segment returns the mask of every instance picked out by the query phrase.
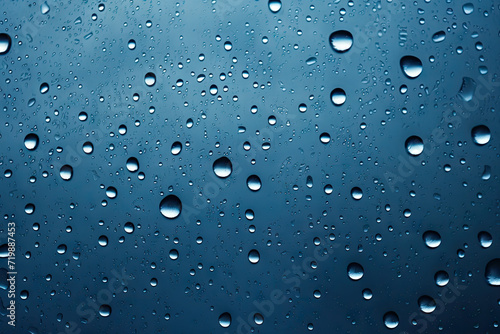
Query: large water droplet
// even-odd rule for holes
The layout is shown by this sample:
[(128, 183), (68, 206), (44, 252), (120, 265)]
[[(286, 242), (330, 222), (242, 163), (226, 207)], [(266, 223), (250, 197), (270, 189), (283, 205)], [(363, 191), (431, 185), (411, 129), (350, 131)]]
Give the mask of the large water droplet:
[(434, 277), (436, 285), (440, 286), (441, 287), (446, 286), (449, 282), (449, 274), (445, 271), (438, 271), (435, 275)]
[(99, 314), (103, 317), (109, 317), (111, 313), (111, 307), (109, 305), (105, 304), (104, 304), (99, 307)]
[(401, 58), (400, 63), (401, 68), (403, 72), (407, 77), (411, 79), (416, 78), (421, 74), (423, 69), (422, 64), (422, 63), (418, 57), (408, 55)]
[(24, 142), (25, 147), (29, 150), (35, 150), (38, 146), (39, 141), (39, 137), (35, 134), (34, 133), (30, 133), (25, 137)]
[(179, 256), (179, 253), (177, 249), (171, 249), (169, 252), (169, 258), (172, 260), (177, 260)]
[(362, 189), (358, 187), (353, 187), (351, 190), (351, 194), (352, 198), (356, 200), (360, 200), (362, 198), (363, 194)]
[(479, 125), (474, 127), (471, 131), (471, 135), (473, 139), (474, 143), (480, 146), (487, 144), (490, 140), (491, 136), (491, 133), (488, 127), (484, 125)]
[(225, 312), (220, 315), (218, 320), (221, 327), (226, 328), (230, 326), (232, 321), (231, 316), (228, 312)]
[(435, 300), (431, 297), (426, 295), (423, 295), (418, 299), (418, 303), (421, 311), (425, 313), (432, 313), (436, 308), (436, 304)]
[(180, 200), (177, 196), (173, 195), (167, 195), (160, 203), (160, 211), (163, 216), (170, 219), (173, 219), (179, 216), (181, 212), (182, 208), (182, 204)]
[(438, 43), (439, 43), (445, 40), (446, 36), (446, 33), (443, 31), (439, 31), (435, 33), (434, 34), (432, 37), (433, 42)]
[(429, 230), (429, 231), (424, 232), (423, 237), (423, 239), (427, 247), (432, 248), (437, 248), (441, 243), (441, 237), (439, 233), (438, 232)]
[(339, 30), (332, 33), (329, 38), (330, 44), (334, 51), (341, 53), (348, 51), (352, 46), (353, 44), (353, 38), (352, 34), (348, 31), (344, 30)]
[(68, 165), (65, 165), (61, 167), (60, 172), (60, 176), (63, 180), (67, 181), (71, 180), (71, 179), (73, 175), (73, 170), (72, 166)]
[(45, 14), (49, 13), (50, 9), (50, 8), (46, 1), (42, 3), (40, 7), (41, 13), (45, 15)]
[(492, 244), (493, 241), (490, 233), (485, 231), (482, 231), (478, 233), (478, 240), (482, 248), (489, 248)]
[(182, 144), (178, 141), (177, 141), (173, 143), (171, 147), (171, 152), (173, 155), (177, 155), (181, 152), (182, 148)]
[(467, 3), (462, 6), (462, 7), (464, 14), (469, 15), (474, 11), (474, 5), (471, 3)]
[(362, 266), (358, 263), (354, 262), (348, 265), (347, 270), (348, 277), (352, 280), (356, 281), (361, 279), (362, 278), (364, 274), (364, 270)]
[(464, 102), (468, 102), (471, 101), (474, 95), (476, 88), (477, 84), (476, 84), (475, 80), (469, 77), (463, 77), (462, 82), (458, 95)]
[(485, 164), (484, 169), (481, 177), (483, 181), (484, 179), (485, 181), (490, 179), (491, 175), (491, 166), (487, 165), (486, 166)]
[(214, 161), (213, 166), (213, 170), (216, 175), (217, 176), (221, 178), (226, 178), (230, 176), (232, 172), (232, 164), (230, 160), (226, 157), (222, 157)]
[(417, 136), (410, 136), (405, 142), (405, 147), (408, 153), (413, 156), (417, 156), (421, 154), (424, 150), (424, 146), (423, 142), (421, 138)]
[(325, 132), (320, 135), (320, 139), (321, 143), (326, 144), (327, 144), (331, 141), (331, 137), (329, 133)]
[(254, 264), (258, 263), (260, 259), (260, 254), (257, 250), (253, 249), (248, 253), (248, 258), (251, 263)]
[(129, 40), (127, 45), (130, 50), (134, 50), (136, 48), (136, 44), (135, 40), (131, 39)]
[(4, 33), (0, 33), (0, 55), (6, 54), (10, 50), (11, 44), (11, 39), (9, 35)]
[(384, 314), (383, 319), (384, 323), (387, 328), (392, 329), (396, 328), (399, 324), (399, 318), (397, 314), (395, 312), (391, 311)]
[(128, 158), (126, 163), (126, 167), (129, 172), (136, 172), (139, 168), (139, 164), (138, 159), (134, 157), (129, 157), (131, 158)]
[(276, 13), (281, 10), (282, 4), (280, 0), (279, 0), (269, 0), (268, 5), (269, 8), (272, 13)]
[(262, 185), (261, 182), (260, 178), (256, 175), (252, 175), (247, 178), (247, 185), (249, 189), (253, 191), (257, 191), (260, 190)]
[(150, 72), (149, 72), (145, 75), (145, 79), (144, 79), (147, 86), (152, 87), (156, 82), (156, 77), (154, 73)]
[(40, 93), (42, 94), (46, 94), (49, 90), (49, 84), (45, 82), (40, 85)]
[(485, 277), (486, 279), (488, 284), (494, 286), (500, 286), (500, 258), (496, 258), (487, 263), (485, 270)]
[(340, 88), (336, 88), (332, 90), (330, 97), (334, 105), (339, 106), (343, 105), (345, 103), (346, 99), (346, 94), (344, 90)]
[(92, 153), (94, 148), (92, 143), (88, 141), (84, 143), (82, 148), (85, 154), (90, 154)]

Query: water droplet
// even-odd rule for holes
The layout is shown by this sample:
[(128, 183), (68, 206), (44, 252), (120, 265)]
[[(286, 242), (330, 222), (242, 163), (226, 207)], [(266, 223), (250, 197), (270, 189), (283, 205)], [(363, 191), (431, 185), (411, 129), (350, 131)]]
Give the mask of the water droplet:
[(60, 172), (60, 176), (63, 180), (67, 181), (71, 180), (71, 179), (73, 175), (73, 168), (69, 165), (65, 165), (61, 167)]
[(260, 259), (260, 254), (257, 250), (253, 249), (248, 253), (248, 258), (251, 263), (254, 264), (258, 263)]
[(347, 52), (352, 46), (353, 44), (353, 38), (352, 34), (348, 31), (344, 30), (340, 30), (332, 33), (329, 38), (330, 44), (334, 51), (341, 53)]
[(458, 95), (464, 102), (468, 102), (471, 101), (474, 95), (477, 84), (476, 84), (475, 80), (469, 77), (463, 77), (462, 82)]
[(410, 136), (405, 142), (405, 147), (408, 153), (413, 156), (417, 156), (421, 154), (424, 150), (424, 146), (423, 142), (421, 138), (417, 136)]
[(491, 133), (488, 127), (484, 125), (479, 125), (474, 127), (471, 131), (471, 133), (474, 143), (480, 146), (487, 144), (490, 140), (491, 136)]
[(399, 319), (398, 315), (394, 312), (392, 311), (388, 311), (390, 312), (385, 313), (383, 317), (383, 319), (384, 323), (387, 328), (392, 329), (396, 328), (399, 324)]
[(220, 178), (226, 178), (230, 176), (232, 172), (232, 164), (230, 160), (226, 157), (221, 157), (214, 161), (213, 166), (213, 170), (216, 176)]
[(435, 300), (431, 297), (426, 295), (422, 295), (418, 300), (418, 304), (420, 308), (421, 311), (425, 313), (432, 313), (436, 308), (436, 304)]
[(411, 56), (408, 55), (401, 58), (400, 63), (401, 68), (403, 72), (408, 78), (413, 79), (418, 77), (421, 73), (423, 69), (421, 60), (417, 57)]
[(320, 139), (321, 143), (326, 144), (328, 144), (330, 142), (331, 138), (329, 133), (325, 132), (320, 135)]
[(45, 3), (42, 3), (40, 7), (41, 11), (41, 13), (45, 15), (45, 14), (49, 13), (50, 9), (49, 4), (48, 6), (47, 2), (43, 2)]
[(441, 237), (439, 233), (438, 232), (429, 230), (429, 231), (424, 232), (423, 237), (423, 239), (427, 247), (432, 248), (437, 248), (441, 243)]
[(445, 40), (446, 36), (446, 33), (443, 31), (439, 31), (435, 33), (434, 34), (432, 37), (433, 42), (438, 43), (439, 43)]
[(43, 94), (47, 93), (49, 90), (49, 84), (45, 82), (40, 85), (40, 93)]
[(315, 57), (311, 57), (306, 60), (306, 64), (310, 66), (315, 64), (317, 60), (317, 58)]
[(261, 182), (260, 178), (256, 175), (252, 175), (247, 178), (247, 185), (249, 189), (253, 191), (257, 191), (260, 190), (262, 185)]
[(180, 200), (177, 196), (173, 195), (167, 195), (160, 203), (160, 211), (163, 216), (170, 219), (173, 219), (179, 216), (181, 212), (182, 208), (182, 204)]
[(449, 282), (449, 274), (445, 271), (438, 271), (435, 275), (434, 277), (436, 284), (437, 285), (441, 287), (446, 286)]
[(134, 39), (131, 39), (129, 40), (127, 45), (130, 50), (134, 50), (136, 47), (136, 43)]
[(324, 190), (325, 194), (329, 195), (330, 194), (333, 192), (333, 186), (331, 184), (327, 184), (326, 186), (325, 184)]
[(487, 281), (488, 284), (492, 286), (500, 286), (500, 258), (496, 258), (488, 262), (485, 269), (485, 277)]
[(485, 231), (482, 231), (478, 233), (478, 239), (480, 244), (482, 248), (489, 248), (492, 244), (493, 241), (490, 233)]
[(173, 143), (171, 147), (171, 152), (173, 155), (177, 155), (181, 152), (182, 148), (182, 144), (178, 141), (177, 141)]
[(347, 268), (347, 273), (349, 278), (354, 281), (360, 280), (363, 276), (364, 274), (364, 270), (362, 266), (359, 263), (353, 262), (349, 264)]
[(344, 90), (340, 88), (337, 88), (333, 89), (330, 96), (332, 101), (334, 105), (339, 106), (343, 105), (345, 103), (346, 99), (346, 94)]
[(272, 13), (276, 13), (281, 10), (282, 4), (280, 0), (279, 0), (269, 0), (268, 5), (269, 8)]
[(178, 250), (174, 249), (171, 249), (169, 252), (169, 258), (172, 260), (177, 260), (179, 256), (179, 254)]
[(126, 167), (129, 172), (134, 172), (138, 171), (139, 167), (139, 163), (137, 158), (133, 157), (129, 157), (131, 158), (128, 158), (126, 163)]
[(351, 190), (351, 194), (352, 198), (356, 200), (360, 200), (362, 198), (363, 194), (362, 189), (358, 187), (353, 187)]
[(106, 194), (108, 198), (112, 199), (116, 198), (117, 194), (117, 189), (114, 187), (111, 186), (106, 189)]
[(109, 306), (110, 305), (104, 304), (99, 307), (99, 312), (100, 316), (105, 317), (109, 317), (111, 313), (111, 307)]
[(133, 233), (135, 229), (135, 228), (134, 224), (130, 222), (126, 222), (124, 225), (124, 231), (129, 234)]
[(145, 79), (144, 80), (147, 86), (151, 87), (155, 85), (156, 81), (156, 77), (154, 73), (150, 72), (149, 72), (145, 75)]
[(84, 143), (82, 148), (83, 148), (84, 153), (89, 154), (91, 154), (92, 153), (94, 148), (92, 143), (88, 141)]
[(12, 43), (11, 39), (9, 35), (4, 33), (0, 33), (0, 55), (7, 54), (10, 49)]
[(226, 328), (230, 326), (232, 321), (231, 316), (228, 312), (225, 312), (220, 315), (218, 320), (221, 327)]
[(38, 146), (39, 141), (39, 137), (35, 134), (34, 133), (30, 133), (25, 137), (24, 142), (25, 147), (29, 150), (35, 150)]
[(474, 5), (471, 3), (467, 3), (462, 6), (462, 7), (464, 14), (469, 15), (472, 13), (473, 13), (474, 9)]
[(484, 168), (481, 178), (483, 179), (481, 180), (489, 180), (491, 176), (491, 166), (487, 165), (485, 165)]
[(108, 238), (104, 235), (101, 235), (98, 239), (98, 244), (103, 247), (107, 246), (108, 242)]
[(264, 321), (264, 317), (259, 313), (255, 313), (254, 316), (254, 320), (255, 324), (260, 325), (262, 325)]
[(372, 291), (369, 289), (367, 288), (362, 291), (363, 298), (366, 300), (368, 300), (372, 299), (373, 295)]

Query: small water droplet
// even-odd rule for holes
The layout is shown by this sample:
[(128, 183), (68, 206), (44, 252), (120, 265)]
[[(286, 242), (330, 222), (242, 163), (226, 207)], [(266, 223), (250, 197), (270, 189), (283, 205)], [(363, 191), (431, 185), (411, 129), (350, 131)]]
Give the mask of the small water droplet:
[(254, 321), (256, 325), (262, 325), (264, 321), (264, 317), (259, 313), (255, 313), (254, 316)]
[(400, 63), (401, 68), (403, 72), (408, 78), (412, 79), (416, 78), (421, 74), (423, 69), (421, 60), (417, 57), (408, 55), (401, 58)]
[(135, 228), (134, 224), (130, 222), (126, 222), (124, 225), (124, 231), (129, 234), (133, 233), (135, 229)]
[(406, 150), (409, 154), (413, 156), (417, 156), (421, 154), (424, 150), (424, 146), (423, 142), (421, 138), (417, 136), (410, 136), (405, 142), (405, 146)]
[(439, 43), (445, 40), (446, 36), (446, 33), (443, 31), (439, 31), (435, 33), (434, 34), (432, 37), (433, 42), (438, 43)]
[(329, 38), (330, 44), (334, 51), (341, 53), (347, 52), (352, 46), (353, 44), (353, 36), (349, 31), (343, 30), (339, 30), (332, 33)]
[(321, 143), (326, 144), (327, 144), (331, 141), (331, 137), (329, 133), (325, 132), (320, 135), (320, 139)]
[(49, 90), (49, 84), (45, 82), (40, 85), (40, 93), (42, 94), (46, 94)]
[(491, 133), (488, 127), (484, 125), (479, 125), (474, 127), (471, 131), (471, 135), (473, 139), (474, 143), (480, 146), (487, 144), (490, 140), (491, 136)]
[(101, 235), (98, 239), (98, 244), (102, 247), (106, 247), (108, 243), (108, 239), (105, 235)]
[(306, 64), (310, 66), (315, 64), (317, 60), (317, 58), (315, 57), (311, 57), (306, 60)]
[(226, 157), (221, 157), (214, 161), (213, 166), (213, 170), (216, 176), (220, 178), (226, 178), (230, 176), (232, 172), (232, 164), (230, 160)]
[(471, 3), (467, 3), (462, 6), (462, 7), (464, 14), (469, 15), (473, 13), (474, 9), (474, 5)]
[(162, 199), (160, 203), (160, 211), (163, 216), (170, 219), (173, 219), (179, 216), (181, 212), (182, 208), (182, 204), (180, 200), (177, 196), (173, 195), (169, 195)]
[(40, 7), (41, 11), (41, 13), (45, 15), (45, 14), (49, 13), (50, 9), (49, 4), (48, 6), (47, 2), (43, 2)]
[(106, 194), (108, 198), (112, 199), (116, 198), (117, 194), (117, 189), (114, 187), (111, 186), (106, 189)]

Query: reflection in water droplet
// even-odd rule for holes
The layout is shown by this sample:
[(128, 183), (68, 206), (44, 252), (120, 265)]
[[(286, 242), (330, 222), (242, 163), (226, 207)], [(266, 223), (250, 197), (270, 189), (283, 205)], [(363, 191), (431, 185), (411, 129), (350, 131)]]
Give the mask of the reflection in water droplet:
[(449, 282), (449, 274), (445, 271), (437, 271), (434, 277), (436, 285), (440, 286), (441, 287), (446, 286)]
[(488, 284), (492, 286), (500, 286), (500, 258), (496, 258), (488, 262), (485, 269), (485, 277), (487, 281)]
[(38, 135), (34, 134), (35, 133), (30, 133), (25, 137), (24, 142), (25, 147), (29, 150), (34, 150), (38, 147), (39, 139)]
[(69, 165), (65, 165), (61, 167), (60, 172), (60, 176), (63, 180), (67, 181), (71, 180), (71, 179), (73, 175), (73, 168)]
[(156, 82), (156, 77), (154, 73), (150, 72), (149, 72), (145, 75), (145, 79), (144, 80), (147, 86), (151, 87), (152, 85), (153, 87)]
[(260, 259), (260, 254), (257, 250), (253, 249), (248, 254), (248, 258), (251, 263), (254, 264), (258, 263)]
[(401, 57), (400, 64), (401, 68), (403, 72), (407, 77), (411, 79), (416, 78), (421, 74), (423, 69), (422, 64), (422, 63), (419, 58), (412, 56), (408, 56)]
[(425, 313), (432, 313), (436, 308), (436, 304), (435, 300), (431, 297), (426, 295), (423, 295), (418, 299), (418, 303), (421, 311)]
[(384, 323), (387, 328), (392, 329), (396, 328), (399, 324), (399, 318), (397, 314), (395, 312), (391, 311), (384, 314), (383, 319)]
[(423, 237), (423, 239), (427, 247), (432, 248), (437, 248), (441, 243), (441, 237), (439, 233), (438, 232), (429, 230), (429, 231), (424, 232)]
[(49, 90), (49, 84), (45, 82), (40, 85), (40, 93), (43, 94), (47, 93)]
[(464, 102), (468, 102), (471, 101), (474, 95), (476, 88), (477, 84), (476, 84), (475, 80), (469, 77), (463, 77), (462, 82), (458, 95)]
[(471, 131), (471, 135), (473, 139), (474, 143), (480, 146), (487, 144), (490, 140), (491, 136), (491, 133), (488, 127), (484, 125), (479, 125), (474, 127)]
[(269, 8), (272, 13), (276, 13), (281, 9), (282, 5), (281, 1), (279, 0), (269, 0), (268, 5)]
[(231, 315), (227, 312), (225, 312), (220, 315), (218, 320), (221, 327), (226, 328), (230, 326), (231, 324)]
[(356, 200), (360, 200), (362, 198), (363, 194), (362, 189), (358, 187), (353, 187), (351, 190), (351, 194), (352, 198)]
[(352, 47), (353, 43), (353, 38), (352, 34), (348, 31), (344, 30), (340, 30), (332, 33), (329, 38), (330, 44), (334, 51), (341, 53), (346, 52)]
[(214, 161), (213, 166), (213, 170), (216, 175), (220, 178), (226, 178), (230, 176), (232, 172), (232, 164), (230, 160), (226, 157), (222, 157)]
[(406, 150), (409, 154), (413, 156), (417, 156), (421, 154), (424, 150), (424, 146), (423, 142), (421, 138), (417, 136), (410, 136), (405, 142), (405, 146)]
[(358, 263), (354, 262), (348, 265), (347, 270), (348, 277), (352, 280), (356, 281), (361, 279), (362, 278), (364, 274), (364, 270), (362, 266)]
[(445, 40), (446, 36), (446, 33), (443, 31), (437, 31), (432, 37), (433, 42), (438, 43), (439, 43)]
[(126, 163), (126, 167), (129, 172), (136, 172), (139, 168), (139, 164), (138, 159), (134, 157), (129, 157), (131, 158), (128, 158)]
[(4, 33), (0, 33), (0, 55), (6, 54), (10, 50), (11, 44), (11, 39), (9, 35)]
[(331, 101), (332, 101), (334, 105), (339, 106), (343, 105), (345, 103), (346, 99), (346, 94), (344, 90), (340, 88), (334, 88), (336, 89), (332, 90), (330, 97), (331, 97)]
[(478, 233), (478, 239), (480, 244), (482, 248), (489, 248), (492, 244), (493, 242), (492, 237), (490, 233), (485, 231), (482, 231)]
[(179, 216), (181, 212), (182, 208), (182, 204), (180, 200), (177, 196), (173, 195), (167, 195), (160, 203), (160, 211), (163, 216), (170, 219), (173, 219)]
[(247, 185), (249, 189), (253, 191), (257, 191), (260, 190), (262, 185), (261, 182), (260, 178), (256, 175), (252, 175), (247, 178)]
[(99, 314), (103, 317), (109, 317), (111, 313), (111, 307), (109, 305), (105, 304), (104, 304), (99, 307)]
[(173, 155), (177, 155), (181, 152), (182, 148), (182, 144), (178, 141), (177, 141), (173, 143), (171, 147), (171, 152)]

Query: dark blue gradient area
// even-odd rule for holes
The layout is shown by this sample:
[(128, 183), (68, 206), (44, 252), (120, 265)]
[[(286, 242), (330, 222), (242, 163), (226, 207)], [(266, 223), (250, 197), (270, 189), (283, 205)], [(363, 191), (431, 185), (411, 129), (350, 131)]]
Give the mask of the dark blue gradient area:
[(262, 0), (114, 1), (4, 1), (0, 16), (0, 333), (44, 334), (215, 333), (498, 333), (500, 318), (500, 184), (499, 180), (500, 6), (497, 0), (333, 1)]

